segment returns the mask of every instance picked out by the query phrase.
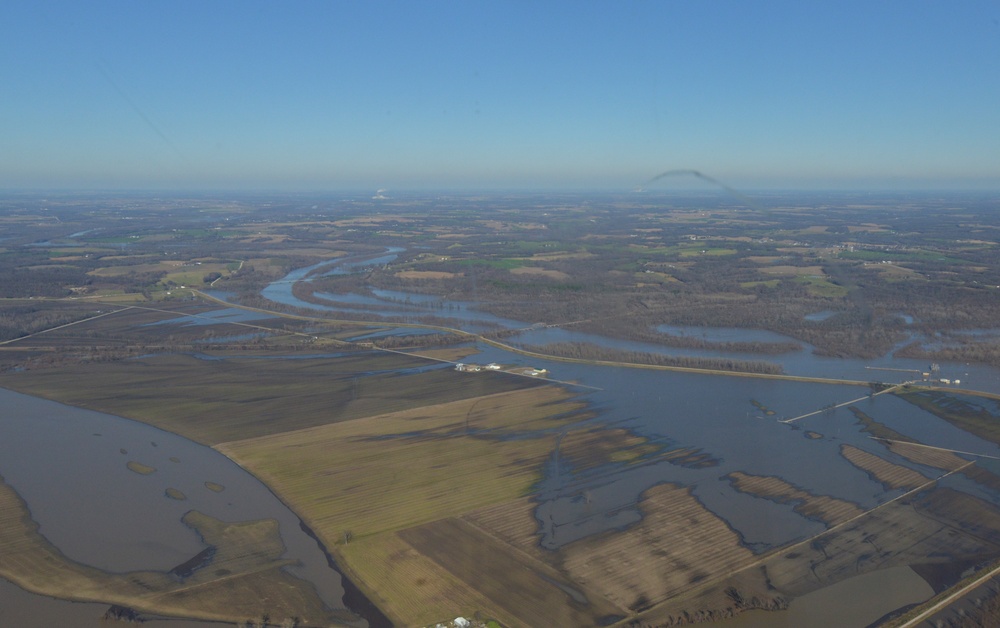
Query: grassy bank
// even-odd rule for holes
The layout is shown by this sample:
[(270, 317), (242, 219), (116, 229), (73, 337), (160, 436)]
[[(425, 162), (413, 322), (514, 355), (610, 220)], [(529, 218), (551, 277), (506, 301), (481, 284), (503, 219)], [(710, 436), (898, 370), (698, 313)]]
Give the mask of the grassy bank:
[(284, 552), (276, 521), (267, 520), (230, 524), (193, 511), (183, 519), (216, 551), (203, 567), (182, 578), (165, 572), (141, 572), (111, 573), (71, 561), (38, 532), (38, 524), (32, 520), (24, 501), (0, 477), (0, 575), (31, 592), (77, 601), (98, 601), (127, 607), (153, 614), (232, 622), (268, 615), (277, 619), (299, 617), (304, 625), (327, 625), (349, 620), (348, 613), (333, 613), (326, 608), (309, 582), (295, 578), (282, 569), (290, 562), (279, 558)]

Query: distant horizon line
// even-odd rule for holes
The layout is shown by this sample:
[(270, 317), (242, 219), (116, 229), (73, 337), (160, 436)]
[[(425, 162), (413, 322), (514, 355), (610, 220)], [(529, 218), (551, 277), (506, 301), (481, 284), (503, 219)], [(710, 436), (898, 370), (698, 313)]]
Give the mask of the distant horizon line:
[[(406, 197), (425, 197), (433, 195), (467, 196), (498, 195), (594, 195), (648, 197), (687, 195), (718, 197), (729, 197), (733, 195), (725, 190), (706, 187), (638, 188), (611, 188), (509, 187), (488, 188), (450, 187), (384, 188), (374, 189), (365, 187), (337, 188), (312, 188), (292, 189), (281, 187), (241, 188), (217, 187), (168, 188), (142, 187), (77, 188), (70, 186), (54, 187), (0, 187), (0, 195), (11, 196), (75, 195), (80, 196), (164, 196), (169, 197), (223, 195), (292, 197), (299, 196), (364, 196), (373, 201), (391, 201)], [(741, 194), (756, 195), (783, 194), (886, 194), (909, 195), (948, 194), (1000, 194), (1000, 183), (995, 187), (969, 187), (949, 186), (912, 188), (908, 187), (742, 187), (736, 188)]]

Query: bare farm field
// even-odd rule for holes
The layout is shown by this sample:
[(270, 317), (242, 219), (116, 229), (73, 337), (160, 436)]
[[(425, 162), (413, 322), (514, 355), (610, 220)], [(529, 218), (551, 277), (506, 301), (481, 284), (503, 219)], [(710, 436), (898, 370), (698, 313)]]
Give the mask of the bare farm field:
[[(73, 364), (27, 373), (7, 373), (0, 378), (5, 387), (75, 405), (144, 421), (203, 443), (210, 444), (315, 426), (453, 399), (474, 398), (492, 392), (537, 387), (541, 382), (512, 376), (488, 377), (464, 376), (440, 367), (420, 372), (421, 367), (437, 366), (421, 358), (389, 353), (351, 352), (333, 357), (303, 355), (300, 359), (268, 359), (263, 357), (216, 354), (214, 359), (178, 354), (151, 355), (130, 360), (91, 364)], [(399, 376), (399, 369), (419, 369), (415, 373)]]
[[(362, 588), (374, 587), (387, 613), (402, 624), (412, 624), (417, 609), (410, 604), (419, 581), (393, 580), (392, 586), (373, 586), (393, 576), (378, 562), (362, 558), (387, 549), (380, 544), (433, 546), (433, 526), (422, 533), (402, 531), (524, 496), (540, 477), (542, 465), (554, 445), (554, 436), (546, 429), (578, 420), (582, 406), (559, 388), (541, 387), (457, 401), (217, 445), (218, 449), (254, 473), (283, 496), (344, 563), (345, 570), (356, 577)], [(481, 592), (469, 599), (469, 589), (460, 587), (441, 597), (442, 607), (435, 606), (424, 596), (421, 611), (429, 617), (447, 617), (453, 608), (477, 608)], [(435, 570), (402, 546), (404, 563)], [(434, 563), (443, 562), (446, 569), (455, 566), (444, 558), (429, 556)]]

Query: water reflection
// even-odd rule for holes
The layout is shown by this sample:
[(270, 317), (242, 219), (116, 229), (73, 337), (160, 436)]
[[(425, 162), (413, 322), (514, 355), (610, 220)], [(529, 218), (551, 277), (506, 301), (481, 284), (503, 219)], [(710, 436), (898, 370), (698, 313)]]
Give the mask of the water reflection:
[[(286, 551), (284, 556), (300, 562), (289, 571), (316, 584), (320, 595), (331, 608), (343, 608), (341, 576), (329, 567), (321, 548), (299, 528), (299, 519), (274, 496), (268, 488), (217, 451), (144, 424), (0, 389), (0, 404), (6, 409), (0, 427), (0, 475), (27, 502), (40, 533), (72, 560), (107, 571), (168, 570), (189, 559), (205, 547), (194, 531), (179, 521), (186, 512), (194, 510), (228, 522), (277, 519)], [(156, 471), (145, 476), (128, 468), (128, 462), (137, 462)], [(187, 498), (182, 501), (165, 497), (169, 487), (181, 492)]]
[[(812, 536), (825, 526), (794, 512), (793, 507), (739, 493), (725, 476), (733, 472), (781, 478), (815, 494), (832, 496), (869, 509), (901, 493), (888, 490), (842, 456), (843, 444), (886, 457), (903, 466), (920, 467), (891, 453), (863, 432), (848, 407), (822, 412), (791, 426), (779, 422), (866, 395), (863, 387), (752, 379), (597, 366), (531, 358), (480, 343), (476, 361), (546, 368), (557, 378), (600, 388), (584, 396), (590, 407), (599, 409), (598, 424), (627, 429), (664, 449), (695, 448), (717, 461), (713, 466), (686, 468), (670, 461), (651, 459), (576, 470), (555, 451), (537, 488), (537, 518), (542, 546), (552, 548), (601, 532), (630, 526), (642, 516), (636, 504), (643, 492), (663, 481), (690, 486), (700, 502), (729, 523), (748, 547), (760, 551)], [(615, 349), (687, 356), (720, 356), (714, 349), (680, 349), (552, 327), (525, 328), (522, 322), (485, 317), (472, 303), (443, 301), (434, 297), (400, 291), (373, 290), (373, 295), (322, 295), (353, 306), (398, 307), (455, 319), (463, 325), (480, 320), (499, 322), (510, 329), (525, 329), (508, 341), (529, 347), (555, 342), (584, 342)], [(802, 350), (765, 358), (780, 363), (788, 374), (838, 379), (902, 381), (927, 368), (922, 362), (885, 356), (875, 360), (823, 358), (806, 345)], [(1000, 455), (997, 447), (891, 396), (880, 396), (857, 403), (869, 415), (918, 439), (961, 450)], [(694, 336), (716, 342), (788, 342), (788, 337), (762, 330), (662, 326), (662, 332)], [(1000, 391), (1000, 377), (995, 369), (946, 363), (941, 372), (955, 372), (980, 389)], [(272, 299), (280, 286), (282, 299), (291, 294), (291, 282), (321, 268), (322, 264), (296, 271), (264, 292)], [(955, 478), (948, 479), (977, 494), (987, 490)], [(759, 354), (727, 354), (739, 359), (760, 359)], [(316, 309), (336, 307), (299, 302), (295, 304)], [(325, 262), (331, 273), (338, 267), (335, 260)], [(828, 312), (812, 314), (813, 320), (823, 320)], [(882, 369), (908, 369), (904, 373)]]
[[(560, 342), (581, 342), (614, 349), (678, 356), (762, 360), (779, 364), (786, 374), (822, 378), (896, 382), (921, 378), (921, 373), (929, 371), (930, 365), (921, 360), (894, 357), (893, 352), (922, 336), (913, 335), (878, 359), (853, 359), (818, 356), (811, 345), (783, 335), (764, 330), (661, 325), (657, 329), (664, 333), (691, 336), (715, 342), (795, 342), (802, 346), (801, 350), (775, 355), (672, 347), (651, 343), (618, 339), (555, 327), (533, 327), (530, 323), (497, 317), (478, 309), (475, 302), (445, 300), (428, 295), (395, 290), (372, 289), (373, 296), (353, 294), (340, 295), (322, 294), (326, 302), (319, 304), (300, 300), (292, 294), (292, 285), (323, 268), (330, 274), (349, 272), (363, 262), (352, 258), (334, 258), (292, 272), (267, 287), (261, 294), (275, 302), (307, 309), (342, 312), (347, 316), (361, 308), (367, 313), (388, 317), (403, 317), (413, 323), (430, 314), (451, 321), (454, 327), (467, 331), (482, 331), (480, 324), (498, 325), (507, 329), (525, 330), (507, 340), (528, 347)], [(965, 388), (1000, 393), (1000, 371), (990, 367), (942, 361), (937, 377), (961, 380)], [(831, 310), (807, 315), (809, 321), (822, 321), (837, 313)], [(392, 248), (393, 256), (405, 249)]]

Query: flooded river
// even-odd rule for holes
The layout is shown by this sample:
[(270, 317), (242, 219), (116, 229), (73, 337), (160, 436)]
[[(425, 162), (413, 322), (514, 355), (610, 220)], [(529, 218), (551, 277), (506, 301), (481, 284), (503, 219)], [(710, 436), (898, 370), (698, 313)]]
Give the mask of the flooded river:
[[(371, 289), (371, 295), (318, 293), (321, 304), (300, 300), (291, 293), (293, 284), (311, 277), (351, 272), (360, 266), (389, 263), (405, 249), (391, 246), (384, 255), (336, 258), (293, 271), (261, 292), (267, 298), (281, 304), (319, 311), (341, 312), (348, 318), (350, 313), (359, 311), (386, 317), (402, 318), (409, 322), (419, 323), (421, 318), (432, 316), (447, 320), (454, 328), (473, 332), (482, 330), (484, 325), (524, 331), (507, 339), (510, 343), (531, 346), (560, 342), (581, 342), (614, 349), (680, 356), (761, 360), (779, 364), (787, 375), (865, 381), (882, 381), (894, 383), (921, 378), (921, 373), (929, 371), (930, 365), (920, 360), (893, 357), (894, 350), (919, 338), (913, 336), (883, 356), (873, 359), (843, 359), (816, 355), (812, 346), (792, 338), (764, 330), (663, 325), (657, 328), (661, 333), (699, 338), (712, 342), (793, 342), (803, 346), (800, 350), (773, 356), (706, 349), (675, 348), (653, 343), (635, 342), (555, 327), (532, 327), (540, 321), (519, 321), (495, 316), (479, 309), (475, 302), (450, 300), (428, 295), (395, 290)], [(964, 388), (1000, 394), (1000, 371), (994, 368), (964, 363), (942, 362), (936, 376), (961, 381)]]
[[(640, 517), (635, 503), (643, 491), (666, 480), (693, 487), (696, 497), (738, 531), (747, 545), (761, 551), (815, 534), (823, 525), (794, 513), (791, 507), (737, 493), (724, 476), (733, 471), (785, 478), (816, 493), (835, 496), (869, 508), (895, 496), (839, 454), (844, 443), (888, 457), (898, 464), (914, 467), (913, 463), (889, 454), (858, 427), (856, 418), (846, 407), (820, 413), (789, 425), (778, 422), (861, 397), (856, 405), (880, 422), (938, 446), (1000, 457), (1000, 447), (951, 426), (898, 398), (884, 395), (867, 400), (866, 387), (767, 380), (597, 366), (536, 359), (482, 344), (473, 360), (548, 369), (555, 379), (578, 382), (599, 390), (580, 394), (599, 414), (592, 422), (607, 429), (624, 428), (666, 448), (693, 448), (707, 455), (713, 464), (694, 469), (666, 463), (614, 466), (580, 473), (554, 455), (538, 493), (543, 546), (556, 547), (588, 535), (628, 525)], [(264, 295), (280, 303), (318, 310), (365, 306), (368, 312), (397, 316), (403, 309), (416, 319), (429, 313), (454, 321), (455, 328), (467, 328), (485, 320), (523, 331), (509, 341), (534, 346), (555, 342), (585, 342), (616, 349), (680, 355), (761, 359), (760, 355), (684, 349), (610, 338), (558, 328), (533, 328), (527, 323), (497, 318), (476, 310), (474, 304), (397, 291), (373, 291), (372, 295), (326, 295), (330, 303), (316, 304), (298, 300), (291, 293), (292, 283), (324, 268), (326, 273), (338, 272), (340, 262), (359, 263), (350, 257), (296, 270), (264, 291)], [(806, 346), (800, 351), (764, 358), (781, 364), (788, 374), (841, 379), (903, 381), (916, 375), (878, 369), (927, 369), (923, 363), (886, 356), (875, 360), (823, 358)], [(665, 326), (663, 333), (699, 336), (713, 341), (778, 342), (791, 339), (768, 331)], [(940, 373), (962, 378), (972, 388), (1000, 392), (1000, 372), (993, 368), (943, 363)], [(981, 486), (963, 486), (964, 490), (983, 496)], [(607, 515), (588, 515), (598, 503)], [(1000, 495), (983, 495), (996, 502)], [(930, 476), (934, 470), (918, 468)]]
[[(276, 519), (286, 550), (284, 557), (298, 561), (299, 565), (287, 568), (294, 575), (314, 583), (325, 603), (332, 608), (344, 608), (341, 575), (329, 567), (323, 549), (300, 528), (300, 520), (272, 494), (266, 486), (215, 450), (141, 423), (0, 389), (0, 407), (4, 408), (0, 429), (0, 475), (25, 501), (42, 534), (71, 560), (109, 572), (148, 570), (167, 571), (193, 557), (206, 547), (195, 532), (180, 520), (191, 509), (228, 522)], [(144, 475), (128, 467), (130, 461), (156, 471)], [(186, 499), (171, 499), (166, 496), (167, 489), (179, 491)]]
[[(539, 359), (480, 344), (470, 362), (528, 366), (549, 371), (554, 379), (587, 385), (575, 389), (597, 416), (569, 429), (624, 429), (666, 450), (693, 450), (700, 456), (701, 464), (686, 465), (656, 460), (607, 464), (598, 468), (577, 469), (555, 449), (536, 492), (540, 545), (553, 549), (600, 532), (628, 527), (643, 517), (638, 505), (642, 492), (665, 481), (690, 487), (698, 501), (729, 524), (747, 547), (759, 553), (809, 538), (827, 527), (794, 511), (794, 504), (782, 504), (738, 492), (726, 476), (734, 472), (781, 478), (814, 494), (833, 496), (869, 509), (901, 495), (902, 490), (889, 490), (843, 457), (841, 447), (847, 444), (934, 478), (941, 473), (897, 456), (869, 437), (848, 407), (815, 412), (848, 401), (880, 423), (934, 446), (1000, 457), (1000, 447), (959, 429), (891, 394), (869, 397), (867, 387), (770, 380), (598, 366)], [(811, 347), (775, 356), (729, 353), (708, 349), (678, 349), (650, 343), (624, 341), (566, 329), (532, 327), (528, 323), (491, 317), (468, 302), (451, 302), (413, 293), (374, 290), (370, 295), (324, 295), (322, 305), (295, 300), (289, 288), (274, 300), (316, 310), (360, 309), (387, 316), (399, 316), (402, 310), (415, 321), (429, 314), (453, 321), (454, 327), (467, 330), (484, 321), (523, 331), (508, 341), (530, 347), (555, 342), (583, 342), (616, 349), (653, 353), (772, 361), (781, 365), (787, 374), (836, 379), (897, 382), (918, 378), (930, 365), (887, 355), (873, 360), (825, 358), (814, 354)], [(930, 597), (930, 587), (907, 567), (866, 574), (798, 599), (789, 610), (779, 614), (750, 613), (733, 626), (782, 625), (864, 626), (895, 609)], [(665, 326), (660, 332), (696, 336), (712, 341), (781, 342), (791, 339), (768, 331)], [(994, 368), (943, 362), (939, 376), (963, 380), (963, 387), (1000, 393), (1000, 373)], [(961, 477), (951, 476), (940, 483), (999, 504), (1000, 494)], [(997, 462), (981, 458), (979, 464), (992, 468)], [(811, 415), (788, 424), (779, 421)], [(994, 402), (980, 400), (997, 412)]]
[[(469, 360), (548, 369), (554, 379), (582, 384), (572, 388), (593, 412), (593, 417), (565, 429), (624, 430), (656, 446), (655, 451), (689, 450), (698, 455), (698, 464), (683, 464), (657, 456), (578, 469), (555, 448), (535, 492), (540, 545), (553, 549), (593, 534), (629, 526), (643, 517), (638, 504), (645, 490), (666, 482), (688, 487), (704, 506), (724, 520), (755, 553), (812, 537), (827, 527), (796, 512), (792, 506), (738, 492), (726, 475), (735, 472), (782, 478), (814, 494), (829, 495), (870, 509), (897, 496), (844, 458), (840, 448), (847, 444), (935, 478), (940, 473), (890, 453), (867, 435), (847, 407), (815, 412), (848, 401), (881, 423), (936, 446), (1000, 457), (1000, 447), (958, 429), (894, 396), (868, 397), (868, 387), (771, 380), (589, 365), (539, 359), (481, 344)], [(72, 559), (110, 571), (141, 569), (167, 570), (196, 554), (204, 546), (179, 517), (192, 508), (226, 521), (277, 518), (289, 556), (302, 561), (294, 573), (315, 583), (330, 606), (341, 605), (343, 591), (338, 573), (329, 568), (317, 543), (300, 531), (298, 519), (259, 482), (213, 450), (139, 423), (0, 390), (0, 401), (6, 409), (0, 428), (0, 474), (27, 502), (44, 535)], [(293, 272), (264, 289), (263, 296), (280, 303), (314, 310), (370, 312), (418, 319), (430, 315), (451, 320), (456, 328), (474, 330), (484, 324), (525, 330), (510, 341), (534, 346), (554, 342), (586, 342), (623, 350), (718, 357), (718, 351), (676, 349), (654, 344), (618, 340), (557, 328), (538, 328), (478, 311), (473, 304), (396, 291), (375, 291), (370, 295), (323, 295), (323, 305), (299, 300), (291, 293), (294, 283), (318, 275), (350, 272), (366, 266), (391, 262), (402, 249), (388, 249), (385, 254), (329, 260)], [(800, 598), (782, 616), (786, 624), (757, 623), (753, 612), (728, 625), (743, 628), (760, 625), (863, 625), (900, 606), (925, 599), (931, 592), (913, 572), (889, 570), (856, 578)], [(763, 358), (780, 364), (790, 374), (860, 380), (904, 381), (914, 374), (868, 368), (926, 369), (928, 365), (887, 355), (874, 361), (819, 358), (807, 346), (801, 351)], [(992, 368), (942, 363), (940, 375), (963, 379), (963, 386), (1000, 393), (1000, 372)], [(667, 327), (662, 332), (738, 341), (785, 340), (770, 332)], [(812, 623), (846, 596), (863, 612), (832, 624)], [(1000, 494), (953, 475), (941, 483), (1000, 504)], [(198, 318), (218, 322), (256, 316), (236, 309), (221, 309)], [(125, 466), (133, 460), (157, 469), (153, 475), (139, 475)], [(163, 498), (168, 487), (184, 492), (187, 502)], [(756, 355), (723, 354), (738, 359), (762, 359)], [(226, 488), (219, 493), (206, 488), (206, 481)], [(414, 333), (381, 329), (374, 334)], [(359, 328), (358, 339), (371, 333)], [(779, 422), (810, 414), (791, 423)]]

